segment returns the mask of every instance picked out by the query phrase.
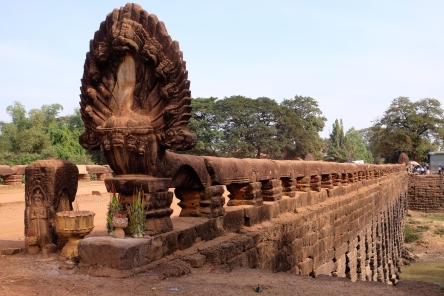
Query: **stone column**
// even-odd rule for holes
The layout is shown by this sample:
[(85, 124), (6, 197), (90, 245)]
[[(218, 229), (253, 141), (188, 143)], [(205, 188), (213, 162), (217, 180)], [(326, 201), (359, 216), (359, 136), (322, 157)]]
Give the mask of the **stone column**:
[(178, 205), (182, 208), (180, 215), (180, 217), (202, 217), (213, 218), (224, 215), (225, 211), (223, 207), (225, 203), (225, 199), (223, 195), (225, 191), (223, 185), (217, 185), (204, 188), (193, 189), (181, 188), (176, 188), (175, 191), (176, 196), (180, 201)]
[(235, 183), (227, 185), (227, 189), (230, 193), (228, 197), (230, 199), (227, 204), (228, 206), (249, 205), (263, 205), (262, 192), (262, 182), (253, 182), (251, 183), (247, 183), (239, 184)]
[(295, 197), (296, 185), (296, 180), (293, 178), (283, 178), (281, 179), (282, 185), (282, 194), (291, 197)]
[(261, 191), (262, 189), (262, 199), (265, 201), (276, 201), (282, 199), (282, 191), (281, 180), (279, 179), (273, 179), (271, 180), (263, 181)]

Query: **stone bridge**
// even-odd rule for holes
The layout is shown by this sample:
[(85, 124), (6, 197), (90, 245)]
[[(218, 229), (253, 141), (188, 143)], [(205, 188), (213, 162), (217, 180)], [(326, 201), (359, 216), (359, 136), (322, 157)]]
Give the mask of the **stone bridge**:
[[(95, 33), (85, 60), (80, 97), (80, 112), (86, 129), (78, 141), (87, 150), (101, 150), (115, 177), (105, 179), (107, 190), (119, 193), (119, 203), (127, 209), (136, 208), (134, 194), (137, 189), (145, 203), (144, 211), (139, 211), (146, 220), (143, 234), (151, 237), (118, 239), (111, 237), (93, 237), (82, 240), (78, 246), (79, 271), (95, 275), (109, 275), (126, 276), (163, 264), (169, 265), (173, 274), (180, 275), (207, 264), (264, 268), (313, 276), (324, 274), (373, 281), (396, 282), (403, 239), (403, 221), (406, 211), (407, 174), (403, 165), (364, 165), (298, 161), (276, 161), (260, 159), (240, 159), (192, 156), (172, 152), (192, 149), (196, 143), (196, 135), (188, 131), (188, 122), (191, 116), (191, 94), (186, 65), (178, 43), (168, 35), (165, 24), (136, 4), (129, 3), (109, 13)], [(172, 187), (182, 207), (180, 217), (171, 219)], [(225, 189), (230, 193), (225, 207)], [(119, 219), (124, 212), (119, 212), (115, 218)]]
[[(370, 281), (397, 282), (403, 242), (403, 222), (407, 208), (407, 189), (408, 177), (403, 165), (368, 165), (297, 161), (275, 161), (248, 159), (222, 159), (189, 156), (187, 163), (202, 163), (206, 165), (206, 170), (197, 171), (185, 164), (177, 168), (171, 183), (181, 201), (182, 212), (180, 217), (172, 218), (173, 230), (143, 239), (116, 240), (111, 237), (93, 237), (84, 239), (79, 245), (79, 272), (102, 276), (127, 276), (148, 270), (160, 264), (169, 264), (176, 275), (186, 274), (191, 269), (210, 264), (216, 266), (263, 268), (279, 271), (288, 271), (298, 274), (316, 276), (322, 274)], [(229, 192), (228, 206), (223, 207), (223, 184)], [(217, 167), (232, 167), (230, 173), (223, 174)], [(266, 162), (264, 166), (257, 165)]]

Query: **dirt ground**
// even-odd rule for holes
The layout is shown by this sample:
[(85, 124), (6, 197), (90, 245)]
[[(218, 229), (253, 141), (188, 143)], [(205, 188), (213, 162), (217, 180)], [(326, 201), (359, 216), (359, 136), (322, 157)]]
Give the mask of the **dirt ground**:
[[(75, 274), (75, 269), (70, 269), (56, 260), (58, 254), (51, 254), (52, 261), (41, 261), (41, 254), (29, 255), (22, 252), (14, 255), (0, 255), (0, 295), (144, 295), (254, 295), (258, 292), (265, 295), (428, 295), (444, 295), (444, 291), (437, 285), (420, 282), (402, 281), (395, 286), (372, 282), (359, 282), (353, 283), (346, 279), (323, 276), (315, 278), (299, 276), (289, 273), (273, 273), (267, 270), (237, 268), (233, 269), (206, 267), (192, 270), (190, 274), (177, 278), (167, 278), (162, 266), (148, 272), (124, 279), (93, 277)], [(23, 188), (8, 188), (0, 185), (0, 251), (9, 248), (24, 248), (24, 197)], [(106, 207), (109, 197), (102, 182), (80, 183), (76, 199), (81, 210), (90, 210), (95, 212), (95, 228), (90, 236), (106, 235), (105, 220)], [(175, 200), (172, 206), (174, 210), (173, 216), (179, 214), (180, 210)], [(427, 256), (421, 258), (426, 261)]]
[(429, 262), (440, 261), (444, 262), (444, 213), (425, 213), (413, 211), (409, 211), (406, 220), (406, 224), (421, 233), (419, 239), (411, 243), (405, 245), (405, 249), (409, 251), (414, 257), (415, 261), (420, 262)]

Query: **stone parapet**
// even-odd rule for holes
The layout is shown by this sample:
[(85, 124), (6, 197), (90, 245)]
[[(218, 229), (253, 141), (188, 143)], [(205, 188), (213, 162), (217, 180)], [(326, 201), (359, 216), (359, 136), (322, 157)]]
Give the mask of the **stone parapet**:
[(79, 244), (79, 272), (100, 276), (128, 276), (153, 268), (162, 260), (174, 261), (179, 260), (195, 268), (205, 265), (219, 266), (223, 265), (270, 269), (274, 271), (286, 271), (298, 274), (316, 276), (322, 274), (349, 278), (353, 281), (357, 280), (378, 281), (392, 283), (397, 282), (400, 263), (400, 256), (403, 243), (403, 222), (406, 212), (407, 195), (406, 191), (408, 178), (406, 173), (402, 171), (377, 180), (356, 181), (347, 187), (336, 186), (332, 189), (323, 188), (318, 191), (297, 192), (293, 198), (283, 195), (281, 200), (265, 201), (260, 205), (241, 205), (226, 207), (226, 212), (221, 216), (209, 219), (202, 217), (182, 217), (172, 218), (173, 231), (142, 239), (128, 239), (117, 241), (111, 238), (86, 238)]

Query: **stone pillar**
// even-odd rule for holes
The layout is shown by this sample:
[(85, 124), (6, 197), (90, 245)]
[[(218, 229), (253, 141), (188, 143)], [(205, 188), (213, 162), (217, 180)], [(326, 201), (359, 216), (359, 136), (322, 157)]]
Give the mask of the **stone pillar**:
[(295, 197), (296, 185), (296, 180), (293, 178), (282, 178), (281, 181), (282, 190), (282, 194), (291, 197)]
[(213, 186), (207, 187), (202, 191), (200, 193), (200, 203), (199, 201), (201, 215), (208, 218), (215, 218), (219, 216), (223, 216), (225, 213), (224, 205), (225, 203), (225, 198), (223, 195), (225, 191), (224, 186), (220, 185), (216, 185), (218, 186)]
[(338, 173), (334, 173), (333, 176), (333, 185), (336, 186), (340, 186), (342, 183), (342, 174)]
[(180, 188), (176, 188), (175, 191), (176, 196), (180, 201), (178, 205), (182, 208), (180, 215), (180, 217), (202, 217), (213, 218), (224, 215), (225, 211), (223, 207), (225, 203), (225, 199), (223, 195), (225, 191), (223, 185), (217, 185), (204, 188), (192, 189)]
[(265, 201), (274, 201), (281, 200), (282, 198), (282, 191), (281, 180), (279, 179), (273, 179), (271, 180), (263, 181), (261, 191), (262, 189), (262, 199)]
[(97, 181), (104, 181), (106, 178), (107, 174), (103, 173), (98, 173), (96, 174), (97, 176)]
[(73, 209), (72, 205), (77, 191), (78, 184), (77, 180), (78, 172), (77, 166), (68, 161), (63, 161), (56, 159), (49, 159), (45, 160), (41, 160), (31, 163), (25, 170), (26, 181), (25, 188), (25, 236), (30, 229), (40, 234), (39, 244), (56, 244), (58, 248), (63, 247), (67, 240), (66, 238), (57, 234), (55, 227), (56, 213), (63, 211), (68, 211)]
[(314, 175), (310, 177), (310, 188), (312, 191), (316, 191), (320, 192), (321, 190), (321, 183), (322, 185), (321, 179), (322, 179), (320, 175)]
[[(171, 180), (170, 178), (160, 178), (144, 175), (120, 175), (113, 178), (109, 178), (105, 179), (106, 188), (110, 193), (113, 187), (120, 196), (125, 209), (127, 206), (132, 204), (136, 190), (143, 190), (146, 207), (146, 233), (149, 235), (153, 235), (171, 231), (173, 228), (172, 222), (170, 216), (173, 211), (170, 207), (173, 199), (173, 192), (168, 191)], [(126, 232), (130, 231), (126, 228)]]
[(303, 176), (305, 177), (299, 177), (297, 178), (296, 189), (297, 191), (301, 191), (306, 192), (310, 191), (310, 184), (311, 178), (307, 176)]
[(330, 174), (325, 174), (321, 176), (321, 187), (323, 188), (332, 189), (334, 188), (332, 175)]
[(347, 186), (349, 183), (349, 181), (347, 173), (343, 173), (341, 178), (341, 182), (343, 186)]
[(228, 197), (230, 199), (227, 204), (228, 206), (249, 205), (263, 205), (262, 192), (262, 182), (253, 182), (251, 183), (247, 183), (239, 184), (235, 183), (227, 185), (227, 189), (230, 193)]
[(8, 185), (13, 186), (22, 185), (22, 175), (17, 175), (16, 174), (12, 175), (6, 176), (2, 179), (4, 179), (4, 185)]

